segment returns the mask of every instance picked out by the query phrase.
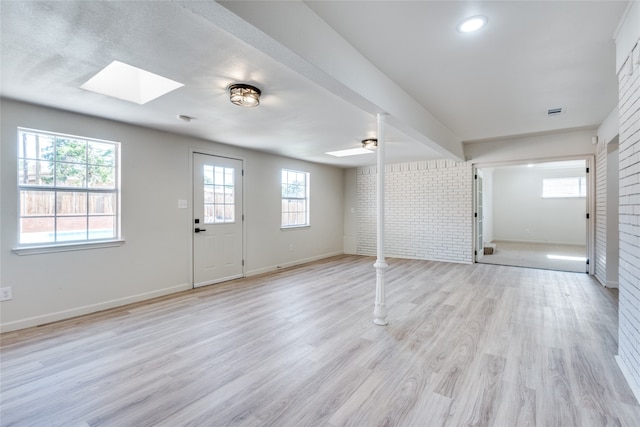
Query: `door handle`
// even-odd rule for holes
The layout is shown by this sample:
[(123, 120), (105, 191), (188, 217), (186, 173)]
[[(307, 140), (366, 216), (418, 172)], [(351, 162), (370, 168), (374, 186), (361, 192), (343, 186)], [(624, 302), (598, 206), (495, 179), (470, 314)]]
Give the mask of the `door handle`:
[(195, 228), (195, 233), (198, 233), (202, 231), (206, 231), (206, 229)]

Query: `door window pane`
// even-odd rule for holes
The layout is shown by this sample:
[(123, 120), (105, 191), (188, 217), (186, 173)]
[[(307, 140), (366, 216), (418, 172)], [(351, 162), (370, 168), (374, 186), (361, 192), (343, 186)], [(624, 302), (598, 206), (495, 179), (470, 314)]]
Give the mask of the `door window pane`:
[(204, 165), (203, 173), (204, 177), (204, 200), (205, 224), (226, 223), (231, 223), (235, 222), (235, 196), (234, 179), (235, 169), (226, 167), (208, 165)]

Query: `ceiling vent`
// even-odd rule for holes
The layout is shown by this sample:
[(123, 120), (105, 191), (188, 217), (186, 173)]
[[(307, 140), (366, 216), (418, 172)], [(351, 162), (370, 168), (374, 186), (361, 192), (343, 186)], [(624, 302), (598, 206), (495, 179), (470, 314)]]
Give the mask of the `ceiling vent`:
[(556, 116), (561, 114), (562, 112), (562, 108), (552, 108), (554, 109), (549, 109), (547, 113), (549, 117), (550, 116)]

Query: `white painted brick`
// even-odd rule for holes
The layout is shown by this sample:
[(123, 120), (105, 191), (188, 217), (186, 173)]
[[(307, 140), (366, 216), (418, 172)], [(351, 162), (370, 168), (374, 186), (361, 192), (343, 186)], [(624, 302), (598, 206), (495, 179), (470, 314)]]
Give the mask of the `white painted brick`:
[(619, 154), (620, 192), (619, 227), (620, 231), (619, 316), (619, 344), (618, 353), (620, 358), (629, 371), (631, 378), (627, 379), (637, 387), (640, 387), (640, 227), (638, 223), (640, 206), (640, 69), (636, 68), (632, 76), (622, 72), (619, 77), (619, 114), (620, 136)]
[[(388, 173), (385, 177), (385, 244), (388, 256), (459, 262), (472, 262), (472, 165), (467, 163), (458, 163), (447, 160), (406, 163), (388, 166)], [(361, 254), (376, 255), (376, 229), (375, 216), (376, 206), (375, 187), (376, 173), (366, 174), (358, 172), (357, 177), (357, 207), (360, 212), (374, 212), (374, 219), (366, 224), (361, 222), (357, 228), (358, 236), (357, 252)]]
[[(595, 275), (602, 285), (607, 284), (606, 271), (606, 265), (607, 259), (606, 255), (607, 241), (606, 231), (608, 219), (606, 215), (607, 197), (607, 143), (601, 140), (597, 145), (595, 172), (596, 189), (595, 194), (595, 206), (596, 210), (595, 221)], [(611, 220), (619, 220), (616, 218)]]

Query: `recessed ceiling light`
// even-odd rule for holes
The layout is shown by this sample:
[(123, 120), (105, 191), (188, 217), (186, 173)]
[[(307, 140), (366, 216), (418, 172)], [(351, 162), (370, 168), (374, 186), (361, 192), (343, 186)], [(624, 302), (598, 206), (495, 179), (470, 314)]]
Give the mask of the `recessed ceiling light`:
[(370, 150), (363, 148), (354, 148), (356, 149), (351, 149), (336, 151), (328, 152), (324, 153), (326, 154), (337, 157), (342, 157), (358, 155), (365, 154), (373, 154), (374, 152)]
[(460, 23), (457, 27), (458, 31), (465, 33), (477, 31), (486, 25), (488, 21), (487, 17), (480, 15), (467, 18)]
[(90, 91), (132, 102), (142, 105), (185, 85), (183, 84), (139, 68), (118, 61), (114, 61), (81, 86), (81, 88)]

